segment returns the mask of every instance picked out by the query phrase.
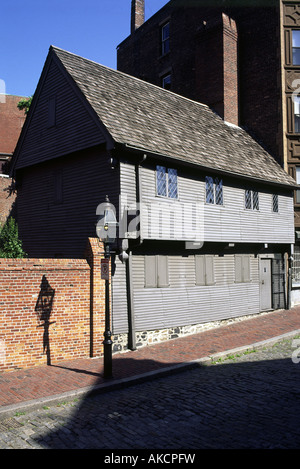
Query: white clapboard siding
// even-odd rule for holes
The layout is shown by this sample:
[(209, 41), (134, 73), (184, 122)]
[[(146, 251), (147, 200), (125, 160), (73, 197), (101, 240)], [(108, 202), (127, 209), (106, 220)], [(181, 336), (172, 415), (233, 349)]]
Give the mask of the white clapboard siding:
[(113, 333), (124, 332), (128, 332), (128, 324), (127, 303), (126, 280), (126, 272), (125, 270), (126, 266), (117, 257), (115, 260), (115, 269), (114, 274), (112, 278), (111, 285), (111, 307), (112, 325), (112, 329)]
[[(294, 243), (293, 214), (293, 199), (292, 195), (279, 194), (279, 213), (272, 213), (272, 202), (273, 190), (259, 192), (259, 210), (246, 210), (244, 201), (245, 187), (226, 185), (226, 178), (223, 179), (223, 192), (224, 202), (223, 206), (219, 206), (205, 203), (205, 184), (203, 180), (184, 177), (178, 174), (178, 199), (174, 200), (156, 196), (156, 184), (155, 169), (142, 167), (141, 171), (142, 199), (142, 239), (173, 240), (201, 240), (215, 242), (274, 243)], [(131, 192), (134, 185), (131, 183)]]
[(144, 288), (144, 256), (133, 256), (134, 305), (136, 330), (170, 327), (207, 322), (258, 313), (259, 305), (258, 259), (251, 255), (251, 282), (245, 283), (235, 283), (234, 262), (234, 255), (214, 256), (215, 274), (215, 284), (207, 286), (195, 286), (195, 268), (194, 256), (169, 256), (169, 276), (170, 286), (166, 288)]

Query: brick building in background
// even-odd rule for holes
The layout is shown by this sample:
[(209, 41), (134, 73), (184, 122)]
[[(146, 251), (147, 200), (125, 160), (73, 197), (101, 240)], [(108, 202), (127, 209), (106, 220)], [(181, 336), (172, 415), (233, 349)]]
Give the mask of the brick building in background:
[[(208, 105), (226, 121), (245, 128), (255, 139), (261, 143), (296, 181), (300, 184), (300, 99), (298, 95), (300, 88), (300, 2), (280, 0), (245, 0), (242, 4), (234, 0), (198, 0), (193, 2), (181, 0), (172, 0), (145, 22), (145, 0), (132, 0), (131, 34), (117, 47), (117, 66), (119, 70)], [(296, 238), (293, 273), (293, 283), (300, 285), (300, 190), (295, 192), (295, 222)]]
[(12, 180), (7, 176), (8, 170), (7, 166), (12, 156), (23, 125), (25, 120), (25, 115), (24, 111), (20, 111), (17, 107), (18, 102), (22, 99), (22, 97), (10, 95), (4, 95), (3, 99), (0, 102), (0, 227), (4, 223), (11, 212), (13, 208), (16, 196), (12, 186)]

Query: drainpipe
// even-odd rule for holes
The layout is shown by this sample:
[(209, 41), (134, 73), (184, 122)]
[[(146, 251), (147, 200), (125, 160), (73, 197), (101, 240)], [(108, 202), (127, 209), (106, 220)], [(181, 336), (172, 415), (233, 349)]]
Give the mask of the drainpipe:
[[(128, 322), (128, 348), (131, 350), (136, 350), (135, 321), (133, 293), (132, 268), (132, 251), (128, 251), (128, 257), (125, 262), (126, 262), (126, 282), (127, 286), (126, 290), (127, 296)], [(140, 164), (146, 160), (147, 156), (148, 155), (144, 154), (140, 162), (135, 165), (136, 187), (136, 200), (137, 206), (139, 210), (139, 238), (138, 245), (142, 245), (143, 241), (141, 234), (141, 212), (140, 208), (141, 196), (141, 187), (140, 168)]]
[(141, 210), (142, 191), (141, 182), (141, 176), (140, 174), (141, 164), (145, 162), (147, 158), (147, 154), (143, 154), (142, 158), (141, 159), (135, 166), (136, 186), (136, 200), (139, 211), (139, 245), (143, 244), (142, 231)]
[(290, 309), (291, 307), (291, 298), (292, 280), (292, 269), (294, 257), (294, 246), (295, 245), (291, 244), (290, 254), (288, 260), (288, 289), (287, 308)]
[(129, 256), (126, 262), (126, 269), (127, 291), (127, 296), (128, 318), (128, 348), (131, 350), (136, 350), (135, 322), (134, 308), (133, 299), (132, 276), (132, 254), (131, 250), (128, 254)]

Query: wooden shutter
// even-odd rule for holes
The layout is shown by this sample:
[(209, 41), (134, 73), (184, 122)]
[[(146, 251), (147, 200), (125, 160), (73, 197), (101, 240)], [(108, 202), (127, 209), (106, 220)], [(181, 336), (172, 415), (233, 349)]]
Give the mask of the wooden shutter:
[(212, 285), (215, 283), (214, 274), (214, 256), (210, 255), (206, 256), (205, 257), (205, 281), (206, 285)]
[(196, 285), (203, 286), (201, 285), (205, 285), (205, 257), (202, 255), (196, 255), (195, 258), (195, 267), (196, 281)]
[(144, 261), (145, 259), (145, 287), (148, 288), (152, 288), (157, 287), (157, 279), (156, 260), (156, 256), (145, 256)]
[(160, 287), (168, 287), (169, 285), (168, 263), (168, 257), (166, 256), (159, 256), (161, 255), (157, 256), (157, 286)]
[(239, 283), (242, 282), (242, 256), (240, 255), (235, 255), (235, 282)]
[(251, 279), (250, 274), (250, 256), (248, 255), (246, 255), (242, 257), (242, 278), (243, 282), (250, 282)]
[(211, 285), (215, 283), (214, 272), (214, 256), (210, 255), (199, 255), (195, 257), (196, 282), (196, 285)]
[(244, 282), (249, 282), (251, 281), (250, 268), (250, 256), (248, 255), (236, 255), (235, 258), (235, 282), (239, 283)]

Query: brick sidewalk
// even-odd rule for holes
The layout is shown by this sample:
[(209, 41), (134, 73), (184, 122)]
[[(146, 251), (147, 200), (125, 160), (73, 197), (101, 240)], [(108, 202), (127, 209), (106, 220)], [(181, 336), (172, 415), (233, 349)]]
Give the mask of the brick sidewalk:
[(106, 380), (102, 377), (103, 369), (103, 358), (95, 359), (85, 359), (61, 362), (48, 366), (38, 366), (33, 368), (9, 372), (0, 372), (0, 413), (8, 406), (25, 404), (33, 400), (49, 398), (67, 393), (73, 393), (87, 388), (91, 390), (104, 386), (111, 386), (123, 380), (131, 379), (147, 373), (153, 373), (164, 370), (177, 365), (182, 365), (218, 353), (241, 347), (245, 347), (295, 331), (300, 331), (300, 306), (287, 311), (277, 311), (212, 329), (200, 333), (158, 344), (141, 348), (136, 351), (131, 351), (121, 354), (113, 355), (113, 376), (112, 380)]

